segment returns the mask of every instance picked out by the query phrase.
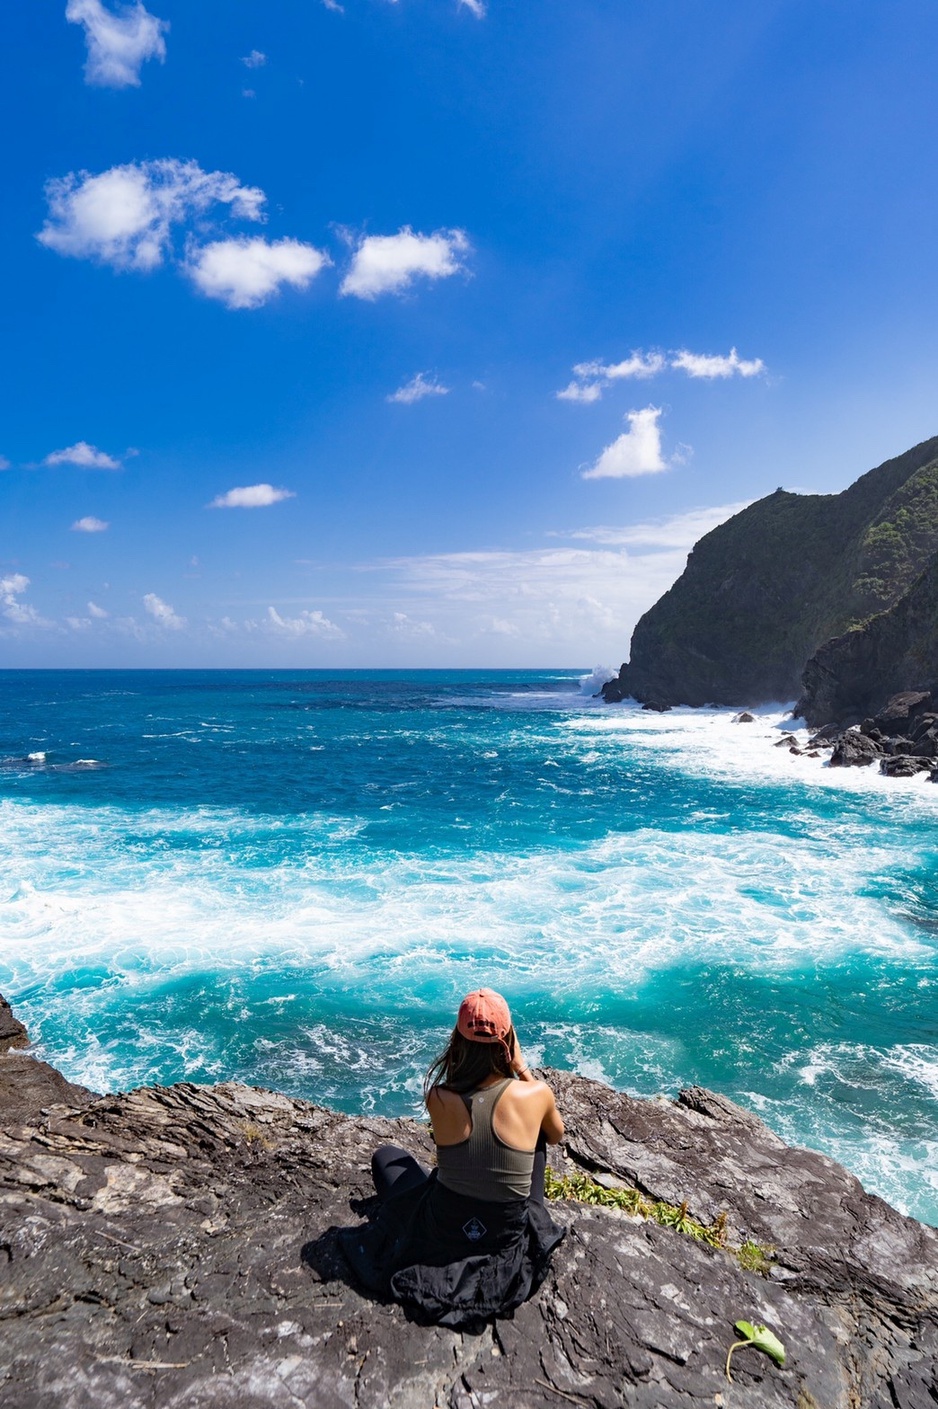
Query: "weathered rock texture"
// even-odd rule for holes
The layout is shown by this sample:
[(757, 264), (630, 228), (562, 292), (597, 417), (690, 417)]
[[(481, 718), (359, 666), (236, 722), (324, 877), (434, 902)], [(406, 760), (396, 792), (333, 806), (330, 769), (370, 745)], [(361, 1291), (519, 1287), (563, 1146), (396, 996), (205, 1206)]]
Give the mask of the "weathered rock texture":
[(865, 623), (823, 644), (807, 662), (803, 675), (801, 697), (796, 708), (812, 727), (876, 714), (894, 692), (938, 690), (938, 557), (934, 558), (893, 609), (875, 615)]
[[(638, 621), (632, 637), (630, 661), (602, 691), (608, 701), (629, 697), (664, 704), (753, 704), (796, 697), (805, 663), (823, 643), (895, 605), (910, 589), (938, 549), (938, 436), (867, 473), (839, 495), (803, 495), (779, 490), (742, 511), (697, 542), (677, 583)], [(883, 687), (882, 699), (904, 686), (898, 681)]]
[[(538, 1295), (514, 1315), (473, 1336), (410, 1324), (396, 1305), (378, 1303), (358, 1293), (339, 1253), (334, 1230), (370, 1208), (369, 1156), (375, 1144), (390, 1139), (429, 1157), (428, 1131), (414, 1122), (355, 1118), (244, 1086), (150, 1088), (0, 1116), (0, 1402), (22, 1409), (289, 1409), (435, 1409), (535, 1409), (562, 1405), (756, 1409), (933, 1409), (938, 1395), (938, 1235), (868, 1195), (845, 1170), (817, 1154), (788, 1148), (754, 1116), (699, 1088), (678, 1100), (637, 1101), (570, 1074), (550, 1073), (569, 1129), (560, 1161), (604, 1181), (634, 1184), (707, 1220), (725, 1209), (734, 1240), (749, 1236), (778, 1248), (769, 1278), (744, 1271), (730, 1253), (706, 1248), (678, 1232), (610, 1210), (555, 1203), (551, 1210), (571, 1228)], [(784, 1369), (752, 1349), (737, 1352), (731, 1386), (722, 1367), (739, 1317), (768, 1323), (788, 1346)]]

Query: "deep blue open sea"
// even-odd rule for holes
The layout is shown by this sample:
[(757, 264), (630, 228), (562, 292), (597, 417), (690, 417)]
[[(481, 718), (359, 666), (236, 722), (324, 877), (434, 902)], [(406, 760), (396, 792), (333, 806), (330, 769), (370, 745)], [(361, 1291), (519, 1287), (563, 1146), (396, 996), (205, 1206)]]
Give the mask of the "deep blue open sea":
[(901, 1209), (938, 1224), (938, 787), (918, 779), (889, 781), (776, 750), (782, 708), (739, 726), (728, 711), (647, 712), (594, 700), (574, 669), (543, 672), (0, 672), (0, 984), (46, 1055), (72, 1078), (103, 1091), (152, 1081), (242, 1079), (355, 1111), (415, 1113), (423, 1070), (444, 1042), (462, 992), (484, 983), (507, 994), (530, 1059), (577, 1070), (643, 1096), (702, 1082), (756, 1111), (787, 1139), (828, 1152)]

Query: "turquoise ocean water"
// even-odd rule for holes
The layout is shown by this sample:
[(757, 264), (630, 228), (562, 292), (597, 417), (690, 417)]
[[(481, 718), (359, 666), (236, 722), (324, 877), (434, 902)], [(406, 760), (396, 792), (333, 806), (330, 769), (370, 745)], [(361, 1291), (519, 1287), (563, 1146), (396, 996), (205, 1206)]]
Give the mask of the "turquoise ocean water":
[(775, 748), (782, 708), (736, 726), (729, 711), (675, 711), (661, 716), (594, 700), (575, 672), (0, 672), (0, 983), (46, 1054), (72, 1078), (103, 1090), (153, 1081), (243, 1079), (355, 1111), (416, 1112), (422, 1071), (443, 1044), (461, 993), (483, 983), (507, 994), (529, 1056), (646, 1096), (701, 1082), (755, 1110), (786, 1138), (830, 1153), (903, 1210), (938, 1224), (938, 786), (844, 772)]

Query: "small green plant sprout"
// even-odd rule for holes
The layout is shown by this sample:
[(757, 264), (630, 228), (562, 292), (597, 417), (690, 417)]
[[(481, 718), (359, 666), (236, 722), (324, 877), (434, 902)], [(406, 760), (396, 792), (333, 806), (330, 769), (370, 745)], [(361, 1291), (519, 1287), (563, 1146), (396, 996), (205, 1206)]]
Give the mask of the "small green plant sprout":
[(786, 1353), (783, 1343), (764, 1325), (755, 1325), (745, 1320), (737, 1320), (734, 1328), (744, 1338), (732, 1344), (727, 1354), (725, 1370), (727, 1380), (732, 1383), (730, 1368), (731, 1360), (735, 1350), (751, 1345), (767, 1354), (780, 1366), (785, 1365)]

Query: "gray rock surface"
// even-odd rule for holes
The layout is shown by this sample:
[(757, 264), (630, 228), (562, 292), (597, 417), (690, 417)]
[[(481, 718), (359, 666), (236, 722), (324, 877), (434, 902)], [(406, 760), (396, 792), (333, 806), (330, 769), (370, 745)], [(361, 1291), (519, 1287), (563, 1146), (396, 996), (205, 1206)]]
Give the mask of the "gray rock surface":
[[(848, 1172), (818, 1154), (789, 1148), (755, 1117), (715, 1094), (695, 1087), (675, 1101), (633, 1099), (571, 1074), (552, 1072), (568, 1131), (558, 1168), (592, 1171), (598, 1182), (633, 1184), (708, 1221), (725, 1210), (734, 1242), (749, 1236), (778, 1249), (768, 1277), (744, 1271), (732, 1254), (615, 1210), (554, 1202), (551, 1211), (571, 1228), (542, 1289), (514, 1315), (473, 1336), (408, 1323), (399, 1307), (360, 1295), (338, 1249), (334, 1230), (371, 1209), (369, 1163), (372, 1147), (389, 1139), (430, 1157), (428, 1129), (415, 1122), (348, 1117), (301, 1101), (239, 1085), (159, 1087), (50, 1105), (25, 1117), (0, 1108), (0, 1402), (22, 1409), (340, 1409), (540, 1409), (563, 1405), (754, 1409), (934, 1409), (938, 1394), (938, 1235), (867, 1194)], [(736, 1352), (731, 1385), (722, 1368), (739, 1317), (767, 1322), (789, 1349), (783, 1369), (753, 1349)]]
[(26, 1028), (14, 1015), (8, 1002), (0, 994), (0, 1054), (6, 1053), (11, 1049), (28, 1047), (28, 1037)]

